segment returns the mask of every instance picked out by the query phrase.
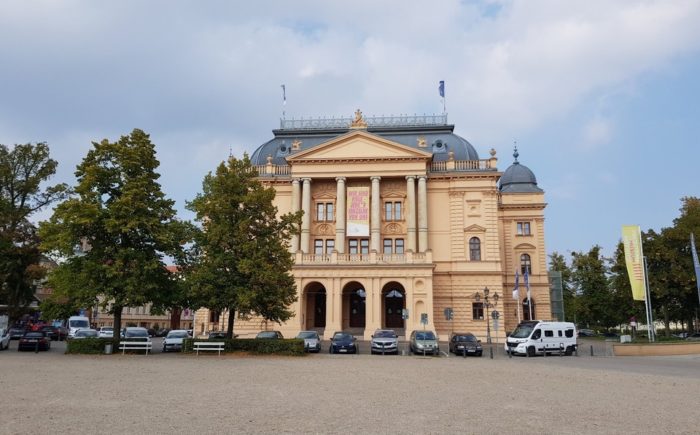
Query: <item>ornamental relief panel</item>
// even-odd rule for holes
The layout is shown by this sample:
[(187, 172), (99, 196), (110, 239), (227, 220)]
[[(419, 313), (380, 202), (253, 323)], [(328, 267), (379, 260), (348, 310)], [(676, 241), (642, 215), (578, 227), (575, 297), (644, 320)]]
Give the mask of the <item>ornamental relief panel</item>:
[(396, 180), (390, 180), (386, 181), (382, 180), (381, 185), (380, 193), (383, 198), (404, 198), (406, 195), (406, 184)]
[(382, 235), (395, 235), (406, 234), (407, 232), (405, 226), (401, 223), (393, 222), (384, 225), (382, 231)]
[(335, 198), (337, 190), (336, 183), (328, 181), (319, 181), (317, 182), (312, 182), (312, 197), (315, 199), (322, 199)]
[(335, 236), (335, 225), (331, 224), (323, 223), (314, 225), (311, 232), (313, 236), (325, 236), (327, 237), (331, 236)]

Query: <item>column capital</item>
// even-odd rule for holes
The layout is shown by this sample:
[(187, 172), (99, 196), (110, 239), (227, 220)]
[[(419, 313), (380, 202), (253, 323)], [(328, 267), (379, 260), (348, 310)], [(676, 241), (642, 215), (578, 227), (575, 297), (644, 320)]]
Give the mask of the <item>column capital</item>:
[(292, 178), (292, 184), (297, 184), (301, 181), (300, 180), (299, 178)]
[(427, 175), (421, 175), (417, 176), (417, 177), (419, 181), (422, 180), (427, 180)]
[(379, 176), (372, 176), (371, 175), (370, 180), (374, 182), (375, 181), (380, 181), (381, 179), (381, 177)]
[(405, 179), (409, 181), (415, 180), (416, 176), (414, 175), (407, 175), (409, 176), (405, 176)]
[(306, 183), (307, 182), (311, 182), (312, 179), (309, 177), (308, 177), (301, 178), (302, 181)]
[(342, 177), (337, 177), (334, 179), (338, 182), (344, 182), (346, 181), (346, 177), (344, 177), (340, 176)]

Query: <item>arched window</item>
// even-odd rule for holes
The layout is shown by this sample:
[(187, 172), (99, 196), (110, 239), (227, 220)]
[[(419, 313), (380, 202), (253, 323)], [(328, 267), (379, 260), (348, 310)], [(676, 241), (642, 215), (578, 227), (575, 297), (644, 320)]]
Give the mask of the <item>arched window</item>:
[(533, 320), (537, 318), (535, 307), (536, 308), (534, 299), (524, 298), (522, 304), (523, 316), (523, 320)]
[(532, 275), (531, 266), (531, 259), (529, 254), (521, 254), (520, 258), (521, 268), (521, 274), (525, 275), (526, 271), (528, 275)]
[(472, 237), (469, 242), (470, 258), (471, 261), (481, 261), (481, 257), (480, 240), (478, 237)]

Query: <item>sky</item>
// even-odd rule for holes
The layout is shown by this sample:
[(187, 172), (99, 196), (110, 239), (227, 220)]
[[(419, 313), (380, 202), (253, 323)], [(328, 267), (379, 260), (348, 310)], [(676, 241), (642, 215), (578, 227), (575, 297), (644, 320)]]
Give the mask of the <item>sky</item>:
[[(283, 111), (281, 84), (286, 84), (286, 117), (350, 117), (358, 107), (367, 115), (433, 114), (443, 111), (437, 82), (445, 80), (446, 110), (456, 133), (470, 141), (483, 159), (495, 148), (502, 172), (512, 163), (513, 144), (517, 141), (520, 162), (535, 172), (540, 187), (545, 190), (546, 246), (548, 252), (586, 251), (598, 243), (607, 255), (613, 254), (623, 224), (639, 224), (643, 230), (672, 226), (684, 196), (700, 196), (697, 167), (700, 160), (700, 1), (557, 1), (407, 1), (403, 0), (338, 2), (318, 1), (178, 1), (0, 0), (0, 143), (10, 146), (20, 143), (47, 142), (60, 167), (51, 182), (75, 183), (74, 170), (95, 141), (114, 140), (138, 127), (150, 134), (157, 148), (163, 191), (175, 201), (180, 218), (192, 219), (184, 204), (201, 191), (201, 179), (230, 154), (250, 153), (271, 138)], [(52, 210), (45, 210), (34, 218), (47, 219)]]

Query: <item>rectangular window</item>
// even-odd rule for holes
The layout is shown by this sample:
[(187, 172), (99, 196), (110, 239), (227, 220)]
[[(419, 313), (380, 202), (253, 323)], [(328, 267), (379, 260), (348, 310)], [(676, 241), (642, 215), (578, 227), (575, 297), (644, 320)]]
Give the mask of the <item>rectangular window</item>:
[(401, 202), (385, 202), (385, 221), (399, 221), (402, 219), (401, 214), (402, 210), (402, 206)]
[(316, 221), (333, 221), (334, 205), (333, 203), (316, 203)]
[(574, 332), (573, 329), (567, 329), (565, 332), (565, 336), (569, 338), (573, 337), (574, 336)]
[(357, 254), (358, 252), (358, 240), (356, 239), (351, 239), (348, 241), (349, 245), (349, 253), (352, 254)]
[(517, 222), (517, 235), (531, 235), (530, 224), (530, 222)]
[(211, 310), (213, 311), (210, 311), (210, 320), (209, 318), (210, 323), (218, 323), (219, 321), (219, 312), (215, 310)]
[(392, 239), (384, 239), (383, 242), (383, 253), (386, 254), (391, 254), (392, 252), (392, 248), (393, 242), (392, 244)]
[(334, 219), (334, 204), (332, 203), (326, 203), (326, 221), (333, 221)]
[(479, 302), (476, 302), (472, 304), (473, 317), (474, 320), (483, 320), (484, 316), (484, 314), (483, 303)]
[(324, 221), (325, 213), (325, 204), (321, 203), (317, 203), (316, 207), (317, 209), (317, 213), (316, 220), (319, 221)]
[(549, 330), (545, 330), (544, 333), (545, 337), (554, 337), (554, 335), (553, 331)]
[(326, 254), (330, 255), (332, 252), (334, 248), (334, 244), (335, 240), (333, 239), (327, 239), (326, 242)]
[(314, 242), (314, 253), (317, 255), (322, 255), (323, 253), (323, 240), (321, 239), (316, 239)]
[(362, 239), (360, 240), (361, 254), (368, 254), (369, 252), (369, 240), (367, 239)]
[(404, 252), (404, 239), (396, 239), (395, 242), (395, 253), (398, 254), (403, 254)]

